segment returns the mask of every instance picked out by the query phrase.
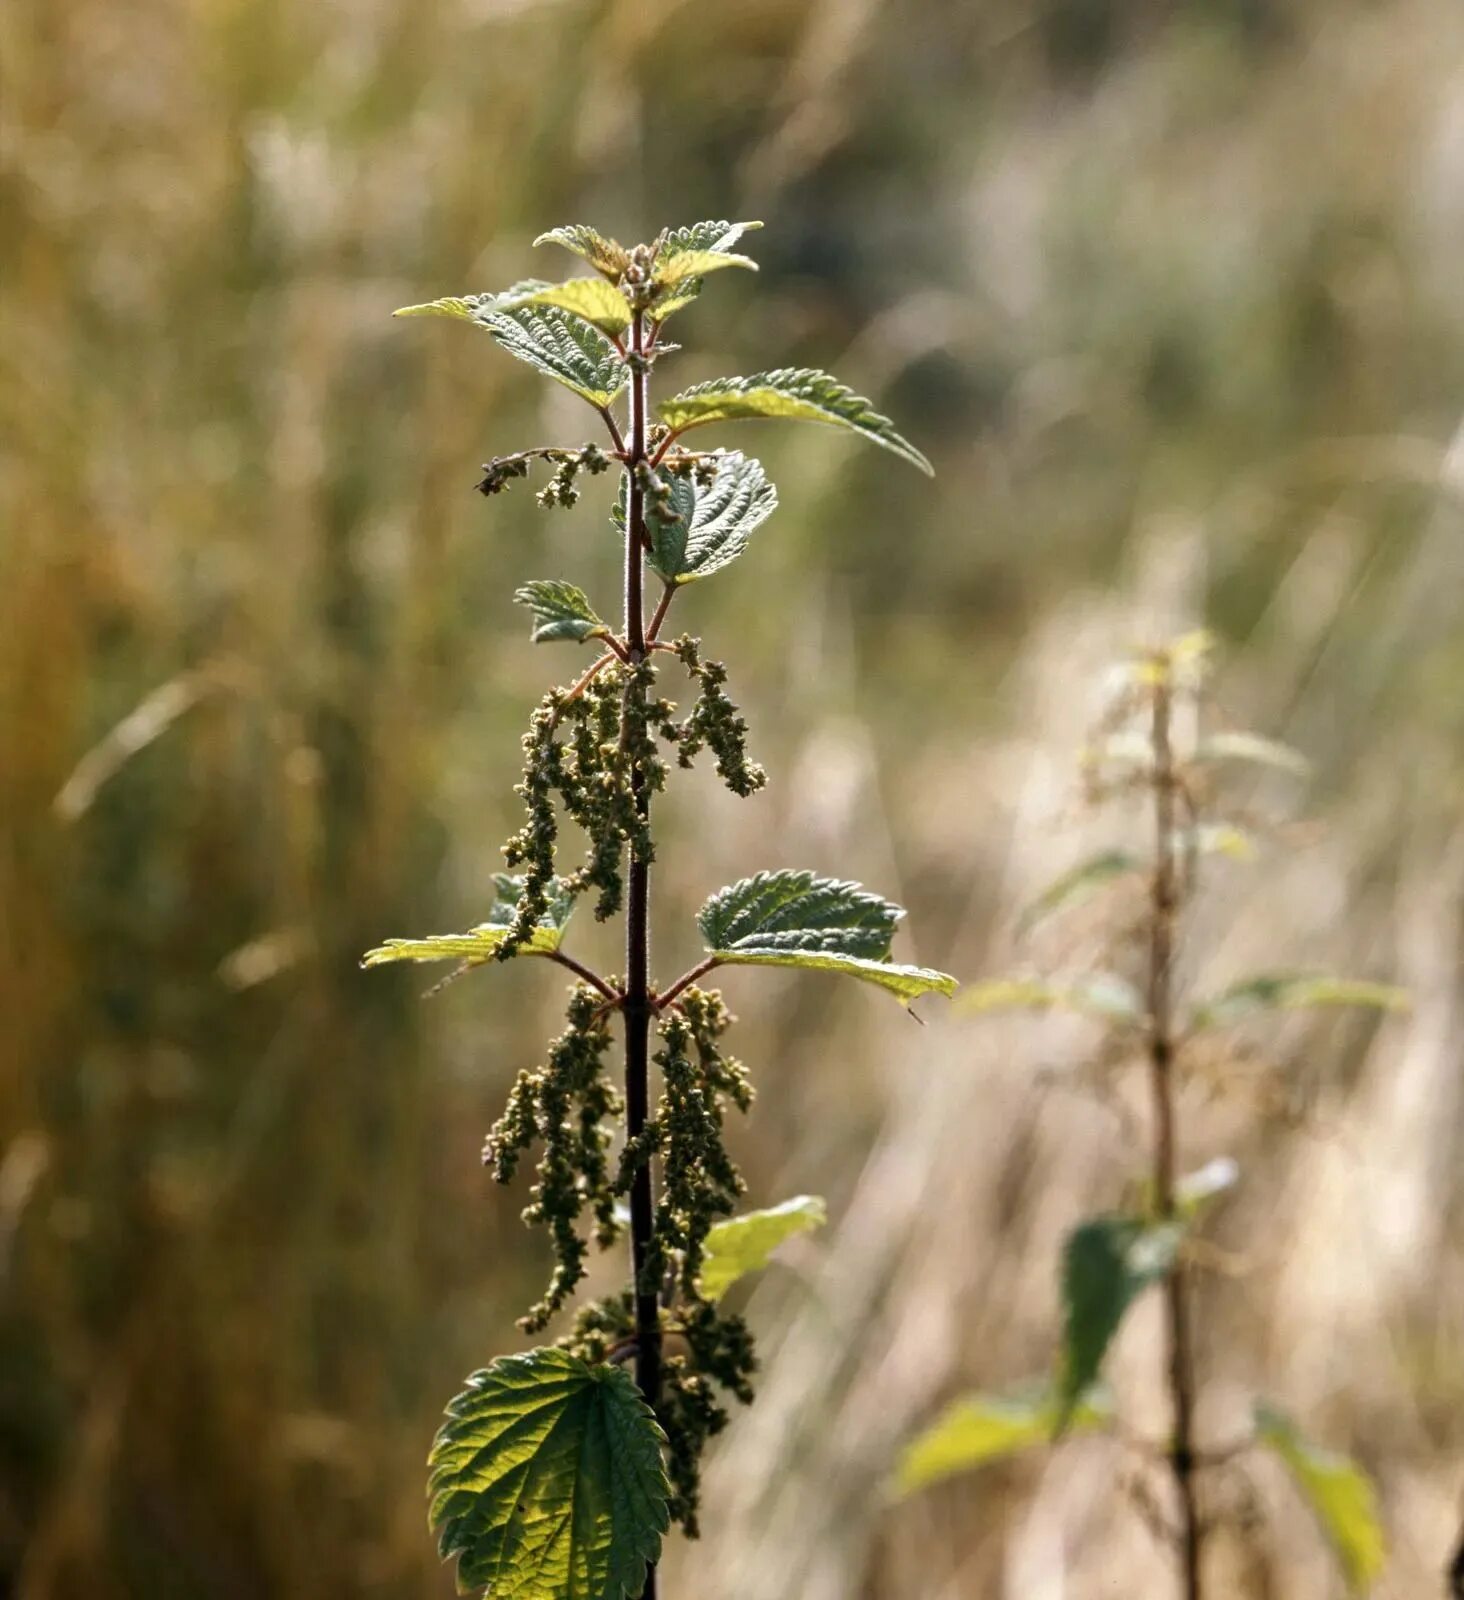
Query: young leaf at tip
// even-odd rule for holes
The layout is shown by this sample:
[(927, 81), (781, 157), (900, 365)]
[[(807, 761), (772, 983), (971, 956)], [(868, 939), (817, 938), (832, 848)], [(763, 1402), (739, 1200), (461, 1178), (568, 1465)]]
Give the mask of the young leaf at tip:
[(852, 431), (899, 456), (930, 476), (934, 470), (926, 456), (896, 431), (890, 419), (875, 411), (869, 401), (820, 370), (785, 368), (745, 377), (714, 379), (694, 386), (658, 404), (661, 420), (677, 433), (715, 422), (762, 419), (807, 420)]
[(1091, 1390), (1065, 1412), (1059, 1396), (1049, 1387), (1043, 1386), (1029, 1393), (1008, 1396), (974, 1393), (955, 1400), (902, 1451), (889, 1487), (897, 1497), (907, 1496), (933, 1484), (1048, 1443), (1060, 1429), (1066, 1434), (1102, 1431), (1112, 1420), (1112, 1401), (1100, 1390)]
[(617, 1366), (591, 1366), (565, 1351), (549, 1348), (501, 1358), (469, 1378), (466, 1389), (452, 1401), (429, 1457), (430, 1524), (440, 1529), (441, 1557), (458, 1559), (458, 1581), (518, 1600), (637, 1600), (669, 1524), (669, 1486), (662, 1460), (663, 1434), (629, 1374)]
[(518, 589), (513, 596), (515, 602), (528, 608), (535, 618), (530, 640), (535, 643), (567, 641), (581, 643), (589, 639), (608, 636), (611, 630), (594, 610), (583, 590), (571, 583), (561, 580), (536, 580)]
[(718, 1301), (738, 1280), (766, 1266), (779, 1246), (793, 1236), (822, 1227), (827, 1221), (827, 1206), (821, 1197), (803, 1195), (792, 1198), (773, 1207), (744, 1213), (715, 1224), (707, 1234), (700, 1280), (702, 1295), (710, 1301)]
[[(493, 877), (495, 898), (486, 921), (461, 934), (389, 939), (364, 954), (359, 965), (369, 968), (400, 961), (422, 962), (458, 959), (474, 967), (489, 961), (508, 938), (515, 921), (524, 878), (500, 872)], [(529, 939), (520, 949), (521, 954), (547, 956), (558, 951), (574, 908), (573, 897), (560, 885), (551, 896), (549, 908)]]
[(895, 928), (904, 910), (852, 882), (825, 878), (806, 871), (764, 872), (724, 888), (705, 903), (697, 922), (716, 965), (767, 965), (842, 973), (887, 989), (907, 1004), (924, 993), (953, 994), (957, 980), (933, 969), (893, 964), (888, 958)]
[(629, 252), (615, 240), (602, 235), (591, 226), (580, 224), (571, 224), (549, 230), (536, 237), (533, 242), (535, 247), (550, 243), (558, 245), (585, 260), (613, 284), (623, 276), (630, 261)]

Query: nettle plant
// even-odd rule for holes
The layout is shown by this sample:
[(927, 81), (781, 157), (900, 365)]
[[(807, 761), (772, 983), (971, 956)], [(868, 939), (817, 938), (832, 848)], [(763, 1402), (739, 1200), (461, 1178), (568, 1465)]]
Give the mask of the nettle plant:
[[(738, 558), (778, 501), (759, 461), (734, 451), (688, 449), (684, 436), (712, 424), (752, 418), (802, 418), (850, 430), (929, 473), (929, 462), (865, 401), (823, 372), (796, 368), (700, 383), (651, 405), (651, 378), (672, 346), (663, 331), (714, 271), (755, 266), (733, 248), (758, 223), (698, 222), (629, 249), (581, 225), (542, 235), (587, 261), (597, 275), (405, 308), (397, 315), (459, 317), (583, 400), (603, 424), (605, 443), (527, 449), (490, 460), (479, 488), (493, 496), (541, 460), (553, 469), (539, 503), (572, 507), (582, 478), (618, 471), (610, 530), (624, 548), (623, 612), (617, 625), (604, 619), (581, 588), (560, 578), (527, 584), (513, 597), (533, 614), (532, 640), (589, 645), (595, 657), (571, 682), (544, 695), (523, 738), (523, 826), (508, 841), (485, 920), (462, 935), (387, 941), (363, 963), (454, 961), (460, 970), (533, 955), (573, 973), (565, 1025), (542, 1066), (520, 1073), (483, 1156), (503, 1184), (537, 1150), (536, 1179), (524, 1220), (548, 1232), (556, 1265), (544, 1296), (520, 1322), (527, 1334), (543, 1333), (583, 1280), (591, 1245), (609, 1250), (629, 1232), (631, 1277), (625, 1289), (581, 1308), (557, 1343), (493, 1361), (451, 1403), (429, 1459), (430, 1518), (462, 1584), (520, 1600), (631, 1600), (656, 1593), (655, 1563), (671, 1522), (696, 1535), (702, 1449), (727, 1421), (726, 1396), (748, 1403), (756, 1360), (750, 1330), (721, 1297), (789, 1237), (823, 1221), (823, 1203), (807, 1196), (736, 1216), (744, 1183), (724, 1144), (724, 1118), (753, 1100), (747, 1071), (724, 1047), (732, 1016), (708, 975), (729, 965), (792, 967), (848, 974), (908, 1001), (956, 987), (948, 975), (890, 960), (900, 908), (852, 883), (798, 871), (765, 871), (713, 893), (697, 919), (705, 948), (680, 976), (662, 984), (650, 968), (651, 881), (658, 848), (651, 799), (705, 751), (732, 793), (750, 797), (766, 783), (746, 749), (747, 726), (727, 692), (727, 670), (692, 636), (664, 637), (676, 596)], [(587, 896), (594, 918), (624, 920), (624, 974), (598, 974), (564, 948), (572, 913)], [(663, 673), (686, 682), (693, 702), (683, 713), (664, 691)], [(584, 850), (566, 862), (565, 818), (583, 834)], [(611, 1074), (616, 1021), (623, 1045), (623, 1088)], [(659, 1067), (660, 1097), (651, 1103), (651, 1065)]]
[[(1304, 774), (1307, 764), (1295, 751), (1253, 734), (1218, 726), (1206, 694), (1209, 638), (1195, 633), (1134, 658), (1117, 671), (1112, 700), (1084, 757), (1085, 797), (1093, 806), (1124, 799), (1140, 810), (1148, 850), (1107, 849), (1071, 867), (1044, 891), (1022, 917), (1023, 932), (1107, 894), (1121, 902), (1105, 923), (1101, 965), (1074, 976), (1015, 977), (969, 987), (957, 1003), (976, 1012), (1016, 1007), (1077, 1012), (1104, 1025), (1106, 1041), (1076, 1077), (1124, 1111), (1125, 1074), (1132, 1069), (1147, 1088), (1149, 1165), (1122, 1207), (1080, 1223), (1067, 1238), (1059, 1277), (1065, 1320), (1056, 1375), (1009, 1396), (969, 1395), (954, 1402), (903, 1454), (894, 1481), (900, 1495), (1074, 1433), (1110, 1431), (1134, 1458), (1126, 1483), (1147, 1524), (1176, 1558), (1185, 1600), (1200, 1600), (1206, 1590), (1202, 1556), (1207, 1535), (1224, 1521), (1254, 1527), (1260, 1500), (1247, 1468), (1258, 1450), (1279, 1457), (1329, 1540), (1350, 1593), (1364, 1594), (1381, 1568), (1385, 1548), (1372, 1485), (1355, 1463), (1309, 1444), (1279, 1407), (1257, 1400), (1250, 1428), (1227, 1440), (1202, 1439), (1195, 1428), (1200, 1382), (1194, 1347), (1193, 1275), (1228, 1259), (1203, 1237), (1207, 1211), (1238, 1180), (1238, 1166), (1223, 1156), (1186, 1171), (1179, 1096), (1185, 1087), (1213, 1094), (1243, 1090), (1262, 1113), (1295, 1118), (1301, 1113), (1282, 1072), (1229, 1031), (1269, 1011), (1336, 1005), (1392, 1009), (1405, 1004), (1401, 991), (1386, 985), (1291, 971), (1257, 973), (1209, 997), (1184, 998), (1175, 981), (1184, 921), (1205, 858), (1249, 859), (1256, 853), (1255, 832), (1265, 824), (1227, 804), (1225, 772), (1247, 762)], [(1173, 1424), (1166, 1440), (1145, 1439), (1126, 1426), (1099, 1380), (1104, 1359), (1131, 1306), (1150, 1289), (1162, 1296), (1165, 1337), (1159, 1374)]]

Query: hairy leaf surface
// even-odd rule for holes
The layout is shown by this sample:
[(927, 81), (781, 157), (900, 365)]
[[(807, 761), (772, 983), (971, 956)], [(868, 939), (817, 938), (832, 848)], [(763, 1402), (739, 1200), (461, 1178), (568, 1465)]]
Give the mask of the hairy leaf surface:
[(743, 552), (750, 537), (778, 505), (777, 492), (758, 461), (735, 451), (718, 458), (716, 478), (710, 486), (701, 487), (692, 478), (669, 476), (670, 499), (664, 507), (648, 506), (647, 521), (652, 544), (649, 561), (658, 574), (667, 582), (681, 585), (702, 579), (728, 565)]
[(1393, 1011), (1407, 1009), (1410, 999), (1405, 991), (1394, 986), (1363, 980), (1348, 980), (1328, 975), (1283, 973), (1257, 974), (1235, 983), (1211, 999), (1198, 1003), (1191, 1014), (1190, 1026), (1195, 1029), (1229, 1026), (1265, 1010), (1339, 1006), (1352, 1006)]
[[(475, 966), (489, 960), (507, 938), (516, 916), (516, 907), (524, 882), (521, 876), (503, 873), (493, 875), (495, 898), (486, 921), (461, 934), (432, 936), (416, 939), (391, 938), (365, 954), (360, 964), (367, 968), (400, 961), (422, 962), (456, 959)], [(549, 955), (558, 950), (574, 907), (573, 897), (559, 885), (551, 898), (549, 908), (520, 954)]]
[(556, 284), (530, 280), (494, 298), (492, 309), (499, 313), (527, 306), (549, 306), (570, 313), (610, 336), (618, 336), (629, 328), (632, 318), (631, 308), (623, 293), (613, 284), (602, 278), (575, 278)]
[(803, 419), (851, 430), (889, 450), (928, 474), (934, 474), (928, 459), (896, 431), (890, 419), (875, 411), (870, 402), (820, 370), (787, 368), (745, 377), (715, 379), (695, 386), (659, 403), (658, 411), (663, 421), (677, 432), (715, 422), (755, 419)]
[(439, 1529), (442, 1558), (457, 1557), (460, 1585), (485, 1585), (495, 1600), (633, 1600), (641, 1594), (648, 1563), (655, 1561), (669, 1523), (661, 1432), (628, 1373), (616, 1366), (591, 1367), (561, 1349), (541, 1349), (497, 1360), (469, 1378), (466, 1389), (451, 1402), (429, 1458), (430, 1522)]
[(897, 1495), (906, 1496), (934, 1483), (1048, 1443), (1060, 1429), (1068, 1433), (1101, 1431), (1112, 1419), (1112, 1407), (1106, 1395), (1092, 1390), (1068, 1410), (1064, 1426), (1064, 1410), (1058, 1395), (1047, 1387), (1026, 1395), (1000, 1396), (976, 1393), (957, 1399), (905, 1448), (895, 1469), (892, 1486)]
[(1382, 1570), (1387, 1550), (1374, 1487), (1361, 1468), (1348, 1457), (1320, 1449), (1303, 1438), (1288, 1417), (1269, 1405), (1259, 1404), (1255, 1416), (1258, 1440), (1283, 1462), (1317, 1520), (1336, 1555), (1351, 1594), (1364, 1595)]
[(1064, 1353), (1058, 1392), (1060, 1405), (1059, 1428), (1064, 1426), (1072, 1408), (1097, 1378), (1102, 1361), (1130, 1306), (1147, 1288), (1161, 1280), (1173, 1266), (1184, 1231), (1177, 1222), (1148, 1223), (1132, 1216), (1106, 1215), (1085, 1221), (1070, 1234), (1064, 1250), (1061, 1285), (1065, 1316)]
[(592, 227), (580, 223), (554, 228), (539, 235), (533, 242), (536, 247), (548, 243), (556, 244), (585, 260), (600, 273), (612, 282), (619, 280), (629, 264), (629, 253), (617, 241), (603, 236)]
[(673, 289), (691, 279), (699, 279), (711, 272), (733, 267), (756, 271), (759, 265), (749, 257), (735, 253), (711, 249), (689, 249), (670, 253), (663, 250), (654, 268), (653, 281), (659, 287)]
[(894, 965), (888, 958), (893, 932), (904, 911), (852, 882), (823, 878), (806, 871), (764, 872), (719, 891), (704, 906), (698, 920), (705, 941), (718, 964), (783, 966), (844, 973), (887, 989), (906, 1003), (926, 992), (953, 993), (957, 983), (949, 975), (920, 967)]
[(700, 1286), (704, 1297), (715, 1302), (739, 1279), (766, 1266), (777, 1248), (789, 1238), (825, 1225), (828, 1211), (822, 1197), (796, 1196), (773, 1207), (749, 1212), (714, 1224), (707, 1234)]
[(515, 602), (528, 607), (536, 618), (531, 637), (534, 643), (565, 641), (582, 642), (589, 638), (607, 636), (611, 630), (594, 610), (584, 592), (578, 586), (562, 580), (536, 580), (518, 589), (513, 596)]

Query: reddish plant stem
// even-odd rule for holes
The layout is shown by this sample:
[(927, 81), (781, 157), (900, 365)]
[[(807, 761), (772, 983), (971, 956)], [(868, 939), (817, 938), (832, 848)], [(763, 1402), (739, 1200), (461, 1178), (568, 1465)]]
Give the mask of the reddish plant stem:
[[(1179, 893), (1174, 824), (1178, 776), (1175, 769), (1171, 727), (1173, 692), (1168, 660), (1158, 663), (1153, 691), (1151, 733), (1156, 840), (1150, 919), (1149, 1008), (1149, 1060), (1154, 1119), (1153, 1185), (1156, 1210), (1166, 1221), (1175, 1219), (1178, 1160), (1174, 1073), (1176, 1050), (1173, 1013), (1172, 974)], [(1163, 1283), (1168, 1350), (1167, 1373), (1174, 1426), (1169, 1461), (1179, 1503), (1181, 1571), (1185, 1600), (1202, 1600), (1201, 1549), (1203, 1535), (1195, 1481), (1197, 1461), (1194, 1445), (1195, 1380), (1187, 1289), (1183, 1263), (1175, 1261)]]
[[(650, 998), (649, 862), (632, 850), (627, 885), (626, 946), (626, 984), (622, 1007), (625, 1029), (625, 1092), (627, 1137), (634, 1141), (643, 1131), (649, 1114), (649, 1030), (653, 1010)], [(643, 362), (645, 327), (643, 314), (637, 312), (630, 331), (632, 357), (629, 412), (629, 437), (625, 465), (627, 492), (624, 600), (624, 638), (632, 664), (639, 665), (648, 654), (644, 612), (644, 551), (647, 534), (640, 469), (646, 461), (648, 378)], [(630, 1194), (632, 1267), (636, 1333), (635, 1380), (648, 1405), (654, 1409), (660, 1400), (662, 1356), (658, 1285), (646, 1281), (654, 1231), (654, 1192), (651, 1162), (646, 1160), (636, 1172)], [(642, 820), (649, 816), (650, 796), (639, 774), (633, 780), (636, 805)], [(650, 1566), (641, 1600), (657, 1600), (656, 1568)], [(643, 697), (643, 690), (632, 683), (626, 695)]]

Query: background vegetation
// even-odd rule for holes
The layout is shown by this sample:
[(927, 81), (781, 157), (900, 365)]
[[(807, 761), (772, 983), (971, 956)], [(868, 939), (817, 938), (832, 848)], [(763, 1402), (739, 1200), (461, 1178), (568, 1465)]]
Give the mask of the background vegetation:
[[(706, 296), (682, 379), (778, 364), (823, 364), (881, 401), (937, 462), (935, 485), (817, 432), (752, 432), (785, 505), (710, 601), (774, 784), (746, 807), (699, 778), (666, 812), (701, 848), (670, 852), (656, 937), (673, 967), (706, 891), (759, 866), (838, 866), (912, 907), (905, 954), (971, 977), (1012, 965), (1015, 908), (1082, 849), (1069, 762), (1110, 657), (1204, 617), (1229, 651), (1221, 692), (1238, 716), (1316, 757), (1306, 826), (1277, 835), (1265, 871), (1218, 880), (1184, 958), (1213, 977), (1301, 958), (1410, 985), (1411, 1017), (1298, 1020), (1279, 1045), (1297, 1100), (1246, 1138), (1232, 1218), (1247, 1269), (1201, 1321), (1207, 1423), (1218, 1430), (1262, 1387), (1377, 1474), (1393, 1538), (1386, 1594), (1432, 1594), (1453, 1533), (1464, 1440), (1464, 812), (1464, 435), (1464, 14), (1448, 0), (823, 0), (699, 6), (652, 0), (8, 0), (0, 30), (0, 1590), (26, 1599), (449, 1594), (423, 1527), (422, 1460), (441, 1398), (512, 1331), (546, 1264), (477, 1156), (507, 1083), (550, 1029), (561, 986), (526, 962), (418, 1002), (419, 976), (364, 978), (356, 957), (383, 935), (471, 922), (512, 810), (510, 752), (541, 682), (511, 590), (562, 567), (612, 594), (618, 551), (595, 506), (545, 519), (527, 496), (475, 497), (475, 463), (536, 439), (561, 401), (461, 329), (390, 322), (393, 306), (523, 277), (537, 230), (579, 216), (626, 237), (701, 216), (762, 216), (762, 281)], [(1060, 1598), (1153, 1592), (1153, 1553), (1099, 1442), (884, 1508), (881, 1487), (897, 1444), (955, 1390), (1024, 1376), (1053, 1337), (1059, 1239), (1136, 1167), (1134, 1135), (1060, 1075), (1089, 1045), (1067, 1022), (908, 1021), (878, 1000), (760, 974), (728, 985), (763, 1092), (738, 1148), (756, 1204), (804, 1190), (829, 1196), (831, 1226), (755, 1292), (769, 1369), (713, 1465), (699, 1595)], [(1218, 1550), (1236, 1594), (1328, 1596), (1332, 1570), (1279, 1480), (1269, 1534)], [(1228, 1081), (1188, 1114), (1197, 1165), (1255, 1122)], [(1114, 1369), (1144, 1406), (1154, 1322), (1139, 1316)]]

